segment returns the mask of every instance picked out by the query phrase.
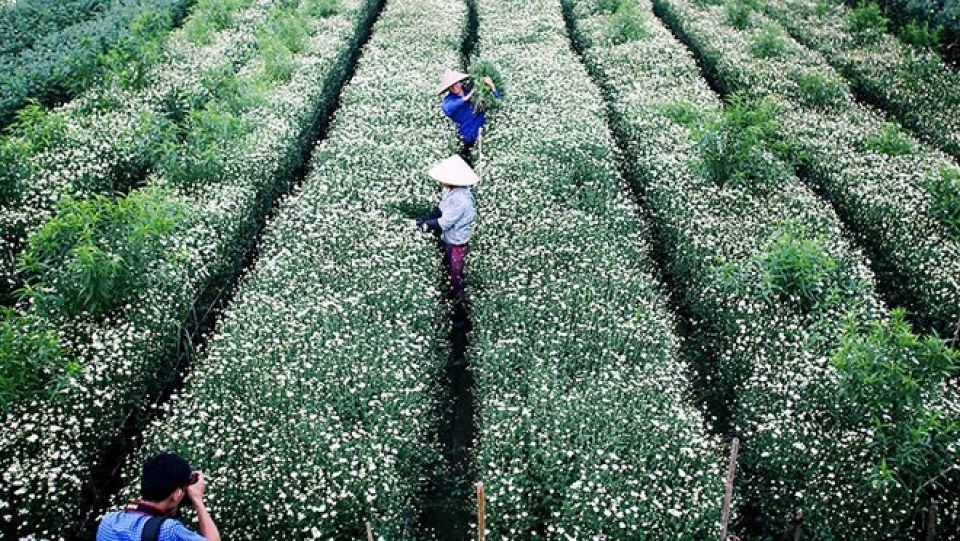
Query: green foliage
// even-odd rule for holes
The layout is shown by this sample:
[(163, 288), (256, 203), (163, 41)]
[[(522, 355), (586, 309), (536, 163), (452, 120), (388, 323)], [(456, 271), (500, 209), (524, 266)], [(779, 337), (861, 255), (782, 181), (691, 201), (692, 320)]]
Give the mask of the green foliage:
[(225, 142), (240, 141), (248, 128), (235, 113), (210, 104), (206, 108), (189, 111), (185, 124), (178, 129), (176, 138), (167, 137), (162, 145), (154, 149), (156, 167), (171, 183), (188, 192), (195, 192), (222, 178), (226, 155), (230, 148)]
[(622, 2), (616, 10), (610, 20), (610, 25), (607, 31), (607, 37), (615, 44), (621, 44), (649, 37), (646, 18), (636, 2)]
[(165, 37), (173, 24), (172, 12), (145, 11), (139, 14), (129, 25), (129, 34), (122, 39), (113, 47), (100, 55), (100, 64), (122, 87), (130, 89), (142, 88), (147, 81), (147, 76), (151, 68), (163, 58)]
[(262, 31), (258, 33), (257, 41), (264, 60), (262, 76), (271, 81), (280, 82), (289, 81), (296, 69), (294, 55), (284, 42), (282, 38), (270, 31)]
[(938, 54), (942, 54), (942, 30), (939, 26), (932, 29), (929, 22), (919, 22), (915, 20), (910, 20), (904, 26), (899, 29), (898, 36), (901, 41), (911, 46), (921, 49), (932, 50)]
[(842, 264), (830, 256), (819, 239), (804, 238), (803, 233), (784, 233), (766, 251), (762, 258), (762, 266), (764, 278), (767, 288), (776, 298), (775, 302), (784, 302), (797, 306), (801, 312), (810, 312), (817, 308), (830, 305), (843, 291), (842, 283), (843, 277), (849, 275), (847, 266)]
[(777, 126), (776, 109), (770, 102), (753, 103), (739, 95), (733, 95), (722, 115), (703, 129), (699, 135), (700, 158), (703, 172), (719, 186), (741, 187), (765, 192), (776, 188), (789, 173), (788, 165), (779, 160), (777, 154), (785, 154), (787, 149), (776, 137)]
[(942, 383), (960, 375), (960, 353), (946, 347), (943, 341), (935, 337), (921, 338), (911, 332), (902, 310), (894, 310), (888, 323), (875, 323), (864, 329), (849, 327), (831, 361), (841, 373), (842, 408), (837, 416), (845, 422), (873, 432), (868, 446), (875, 465), (873, 483), (878, 484), (894, 484), (912, 492), (918, 490), (922, 484), (955, 458), (946, 452), (960, 437), (960, 414), (936, 409), (930, 405), (932, 397), (943, 391)]
[(26, 145), (31, 153), (39, 153), (64, 140), (66, 132), (66, 124), (62, 117), (51, 113), (48, 109), (33, 101), (16, 113), (16, 121), (8, 129), (11, 136), (20, 139), (22, 144)]
[(53, 34), (65, 28), (87, 20), (100, 14), (111, 6), (111, 0), (59, 0), (55, 3), (44, 0), (18, 0), (0, 8), (0, 55), (13, 55), (32, 46), (46, 36)]
[(751, 46), (751, 53), (757, 58), (772, 58), (785, 56), (789, 50), (785, 37), (777, 26), (767, 25), (763, 30), (754, 40)]
[[(127, 2), (112, 2), (102, 15), (71, 25), (37, 40), (32, 47), (22, 50), (16, 56), (0, 57), (0, 126), (4, 126), (13, 120), (14, 114), (31, 98), (47, 106), (63, 103), (89, 88), (113, 77), (110, 69), (127, 70), (127, 76), (136, 80), (144, 65), (154, 60), (156, 55), (155, 48), (162, 46), (163, 37), (174, 22), (178, 22), (185, 13), (186, 7), (193, 0), (138, 0)], [(146, 32), (157, 38), (150, 44), (137, 42)], [(153, 24), (158, 20), (171, 21), (161, 31)], [(125, 66), (124, 57), (134, 63), (135, 67)], [(118, 53), (109, 52), (123, 44)]]
[(184, 23), (185, 31), (189, 39), (193, 42), (202, 45), (212, 44), (214, 34), (228, 27), (232, 24), (234, 13), (241, 5), (241, 0), (223, 0), (206, 2), (199, 4), (193, 15)]
[(236, 11), (238, 11), (243, 4), (243, 0), (222, 0), (218, 1), (205, 2), (203, 5), (203, 11), (192, 18), (203, 17), (209, 19), (216, 31), (224, 30), (232, 25)]
[(821, 16), (825, 15), (829, 12), (830, 8), (829, 4), (826, 2), (821, 0), (817, 4), (814, 12), (817, 16)]
[(908, 137), (895, 126), (891, 124), (885, 125), (881, 134), (868, 137), (866, 141), (866, 145), (867, 149), (871, 150), (891, 156), (899, 156), (909, 154), (915, 151), (914, 146)]
[(76, 361), (69, 359), (67, 352), (59, 345), (57, 333), (44, 325), (37, 317), (17, 315), (11, 308), (0, 308), (0, 413), (8, 413), (15, 406), (40, 395), (44, 395), (49, 398), (55, 398), (71, 376), (78, 372), (79, 367)]
[(213, 41), (213, 36), (216, 31), (215, 23), (210, 19), (198, 16), (194, 16), (189, 19), (184, 26), (184, 31), (190, 41), (198, 45), (210, 45)]
[(750, 27), (751, 15), (756, 11), (760, 10), (759, 0), (728, 0), (726, 4), (727, 15), (729, 24), (738, 29), (742, 30)]
[(678, 102), (660, 106), (660, 112), (672, 121), (689, 129), (701, 129), (706, 119), (703, 109), (694, 105), (684, 102)]
[(18, 200), (23, 187), (22, 180), (29, 177), (34, 167), (30, 160), (32, 156), (62, 141), (66, 133), (66, 125), (62, 118), (36, 103), (31, 103), (17, 112), (17, 119), (8, 129), (8, 136), (0, 140), (0, 204), (9, 204)]
[(470, 99), (473, 105), (474, 111), (491, 111), (496, 110), (500, 103), (500, 99), (497, 99), (493, 94), (493, 90), (485, 83), (485, 78), (489, 77), (492, 81), (501, 99), (505, 96), (503, 79), (498, 70), (491, 62), (483, 60), (473, 63), (468, 71), (470, 78), (470, 87), (472, 91)]
[(798, 86), (799, 97), (803, 103), (809, 107), (819, 108), (824, 109), (833, 107), (841, 103), (846, 95), (842, 83), (834, 80), (829, 80), (820, 74), (801, 74), (794, 76)]
[(28, 245), (20, 262), (20, 268), (26, 275), (26, 285), (20, 294), (31, 300), (41, 314), (61, 314), (71, 318), (85, 314), (95, 317), (101, 317), (123, 306), (148, 284), (163, 279), (164, 261), (173, 257), (164, 247), (164, 239), (189, 223), (189, 218), (184, 206), (170, 193), (155, 189), (133, 192), (118, 200), (101, 197), (83, 201), (67, 198), (60, 203), (57, 215), (28, 240)]
[(938, 175), (927, 175), (925, 184), (932, 197), (931, 211), (934, 217), (941, 223), (948, 238), (956, 242), (960, 242), (960, 170), (952, 168), (943, 168)]
[(864, 2), (851, 11), (849, 17), (849, 29), (861, 42), (866, 43), (874, 42), (882, 36), (887, 30), (888, 20), (883, 14), (879, 5), (871, 2)]
[(33, 169), (28, 156), (30, 149), (26, 144), (16, 140), (6, 139), (0, 141), (0, 205), (8, 205), (18, 200), (23, 188), (22, 180), (30, 175)]
[(328, 17), (336, 14), (340, 11), (339, 0), (307, 0), (307, 1), (304, 7), (306, 14), (311, 17), (318, 18)]
[(307, 25), (307, 20), (294, 10), (290, 9), (277, 9), (270, 13), (269, 21), (264, 30), (275, 36), (292, 54), (299, 54), (304, 50), (310, 38), (309, 29)]
[(603, 13), (612, 14), (616, 12), (624, 2), (624, 0), (596, 0), (596, 12)]

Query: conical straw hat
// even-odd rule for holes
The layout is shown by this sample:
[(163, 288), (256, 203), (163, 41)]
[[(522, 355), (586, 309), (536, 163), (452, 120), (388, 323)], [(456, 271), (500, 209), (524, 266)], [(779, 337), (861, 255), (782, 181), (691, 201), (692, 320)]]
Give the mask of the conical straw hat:
[(454, 155), (436, 164), (428, 171), (428, 175), (441, 183), (456, 186), (471, 186), (477, 184), (480, 179), (466, 162), (458, 155)]
[(458, 71), (447, 69), (442, 76), (440, 84), (437, 89), (437, 93), (442, 93), (455, 83), (469, 77), (469, 75)]

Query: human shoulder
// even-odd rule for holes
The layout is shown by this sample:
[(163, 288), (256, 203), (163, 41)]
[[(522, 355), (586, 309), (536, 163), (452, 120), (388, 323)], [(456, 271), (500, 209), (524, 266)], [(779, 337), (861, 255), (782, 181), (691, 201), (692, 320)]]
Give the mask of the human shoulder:
[(448, 114), (456, 111), (464, 105), (468, 103), (468, 101), (457, 95), (449, 92), (443, 99), (441, 103), (441, 108)]
[(187, 528), (183, 523), (176, 519), (168, 519), (161, 525), (159, 538), (158, 541), (206, 541), (205, 537)]
[(128, 513), (124, 511), (114, 511), (108, 513), (102, 517), (98, 526), (96, 536), (96, 541), (139, 541), (141, 526), (139, 520), (144, 516), (136, 513)]

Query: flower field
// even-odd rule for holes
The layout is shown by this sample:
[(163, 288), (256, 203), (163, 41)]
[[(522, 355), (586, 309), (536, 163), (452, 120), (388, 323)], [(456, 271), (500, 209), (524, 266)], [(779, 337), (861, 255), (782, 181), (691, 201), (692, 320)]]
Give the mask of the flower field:
[[(592, 15), (582, 2), (570, 4), (586, 60), (611, 97), (613, 118), (665, 248), (667, 268), (698, 330), (696, 341), (717, 400), (729, 408), (730, 427), (750, 444), (743, 452), (743, 467), (751, 473), (740, 488), (744, 499), (761, 501), (776, 520), (785, 521), (793, 508), (804, 508), (814, 537), (905, 538), (908, 532), (875, 521), (877, 509), (887, 516), (907, 515), (912, 509), (912, 495), (889, 480), (881, 492), (873, 468), (882, 461), (893, 463), (896, 458), (875, 445), (864, 421), (872, 416), (866, 404), (857, 404), (866, 377), (880, 377), (883, 372), (863, 374), (842, 356), (855, 354), (864, 342), (916, 363), (936, 365), (923, 346), (897, 348), (874, 343), (882, 333), (870, 335), (858, 328), (872, 325), (900, 332), (874, 291), (872, 276), (862, 255), (845, 241), (840, 222), (833, 210), (793, 176), (769, 162), (749, 184), (736, 185), (729, 179), (722, 185), (698, 161), (711, 163), (713, 147), (698, 145), (688, 123), (678, 122), (677, 107), (685, 106), (686, 118), (709, 123), (720, 107), (698, 75), (694, 61), (662, 26), (648, 24), (651, 38), (615, 48), (604, 47), (604, 31), (610, 15)], [(898, 422), (924, 424), (923, 419), (956, 410), (939, 402), (953, 400), (942, 376), (915, 377), (933, 396), (911, 395), (911, 404), (920, 409), (913, 421), (903, 415)], [(948, 457), (914, 479), (914, 488), (952, 462)], [(661, 79), (667, 65), (675, 75), (685, 69), (684, 85), (674, 76), (668, 82)], [(723, 130), (738, 106), (729, 106), (724, 121), (708, 130)], [(837, 343), (856, 343), (852, 351), (835, 352)], [(896, 437), (891, 427), (881, 431), (885, 437)], [(786, 263), (800, 258), (805, 269)], [(956, 431), (940, 443), (949, 447)], [(649, 4), (643, 14), (649, 21), (653, 18)], [(778, 182), (776, 191), (760, 182)], [(908, 447), (908, 439), (892, 446)]]
[[(511, 87), (528, 91), (511, 93), (485, 142), (484, 180), (477, 190), (483, 215), (471, 269), (480, 289), (475, 299), (475, 331), (469, 357), (477, 378), (478, 426), (477, 476), (484, 481), (490, 495), (491, 533), (495, 538), (584, 538), (603, 534), (613, 538), (636, 538), (655, 532), (673, 538), (706, 538), (718, 521), (723, 489), (719, 441), (706, 433), (702, 416), (684, 399), (689, 387), (678, 354), (678, 338), (649, 261), (646, 228), (617, 169), (618, 154), (604, 117), (602, 99), (569, 44), (559, 3), (478, 1), (478, 55), (512, 74)], [(524, 18), (508, 16), (523, 6)]]
[(937, 152), (929, 150), (876, 112), (854, 101), (848, 83), (819, 55), (788, 38), (782, 30), (777, 35), (784, 48), (784, 53), (758, 55), (753, 48), (768, 33), (778, 30), (761, 12), (748, 9), (743, 22), (733, 20), (725, 6), (666, 0), (654, 4), (681, 37), (686, 40), (715, 76), (714, 83), (731, 92), (742, 92), (751, 97), (771, 99), (779, 109), (782, 138), (787, 139), (803, 176), (832, 204), (875, 263), (874, 270), (896, 304), (913, 311), (922, 327), (947, 337), (954, 332), (960, 316), (960, 256), (955, 218), (959, 202), (958, 163)]
[(762, 9), (786, 28), (797, 41), (821, 53), (825, 59), (849, 80), (852, 88), (863, 100), (886, 110), (921, 138), (956, 158), (960, 156), (960, 97), (953, 93), (960, 91), (960, 77), (955, 71), (941, 69), (940, 59), (928, 49), (908, 45), (884, 32), (886, 21), (881, 17), (867, 17), (871, 12), (866, 6), (854, 11), (841, 4), (828, 9), (818, 8), (816, 1), (801, 0), (784, 2), (763, 2)]
[[(748, 540), (791, 535), (795, 510), (803, 510), (803, 539), (955, 539), (960, 527), (960, 355), (960, 172), (957, 133), (960, 81), (934, 50), (891, 30), (875, 8), (798, 0), (111, 0), (85, 1), (19, 0), (0, 4), (0, 299), (0, 538), (92, 540), (99, 515), (138, 496), (139, 463), (156, 449), (174, 448), (208, 476), (207, 506), (226, 539), (361, 539), (446, 539), (479, 536), (474, 482), (485, 484), (485, 535), (492, 539), (709, 539), (726, 530)], [(481, 178), (467, 270), (469, 302), (452, 302), (438, 242), (411, 224), (438, 203), (439, 187), (424, 171), (456, 152), (468, 158)], [(445, 69), (469, 70), (495, 69), (503, 98), (489, 114), (480, 145), (465, 151), (440, 109), (435, 84)], [(741, 447), (728, 524), (723, 524), (726, 466), (733, 436)], [(469, 388), (450, 390), (451, 366), (469, 371)], [(468, 393), (471, 413), (451, 415), (456, 393)], [(454, 336), (466, 331), (462, 356)], [(446, 430), (470, 434), (459, 443)]]

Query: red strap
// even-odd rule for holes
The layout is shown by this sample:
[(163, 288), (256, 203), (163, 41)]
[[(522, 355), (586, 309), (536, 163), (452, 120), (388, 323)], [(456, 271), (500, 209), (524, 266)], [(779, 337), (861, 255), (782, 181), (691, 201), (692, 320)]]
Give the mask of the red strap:
[(134, 500), (125, 507), (124, 511), (129, 512), (136, 512), (152, 516), (167, 516), (168, 514), (166, 510), (152, 503), (141, 500)]

